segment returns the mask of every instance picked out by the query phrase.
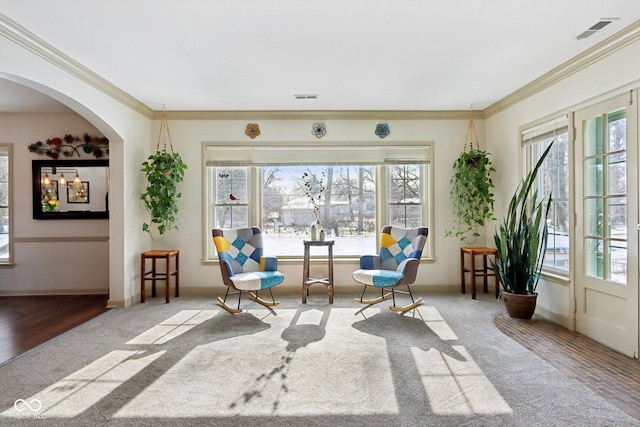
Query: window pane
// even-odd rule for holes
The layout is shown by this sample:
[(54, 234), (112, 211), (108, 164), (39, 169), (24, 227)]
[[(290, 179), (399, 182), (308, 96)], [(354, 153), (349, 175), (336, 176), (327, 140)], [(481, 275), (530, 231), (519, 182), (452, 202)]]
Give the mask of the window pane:
[(609, 280), (624, 284), (627, 284), (627, 248), (626, 241), (614, 241), (609, 242), (608, 246), (609, 260)]
[(9, 248), (9, 200), (9, 159), (6, 147), (0, 147), (0, 261), (5, 262), (9, 261), (10, 257)]
[(9, 186), (8, 182), (4, 182), (0, 180), (0, 206), (8, 206), (9, 202)]
[(613, 238), (627, 239), (627, 214), (626, 197), (621, 197), (619, 198), (613, 198), (607, 199), (607, 211), (608, 225), (609, 229), (607, 234)]
[(0, 259), (4, 258), (8, 258), (9, 252), (9, 245), (8, 247), (9, 239), (9, 234), (8, 236), (9, 228), (9, 217), (8, 208), (0, 208)]
[(604, 241), (597, 239), (586, 238), (585, 241), (585, 274), (594, 277), (602, 279), (604, 278), (604, 255), (603, 251)]
[(591, 196), (602, 195), (602, 157), (598, 157), (585, 160), (584, 163), (584, 192), (585, 196)]
[[(531, 139), (528, 147), (525, 151), (527, 171), (531, 170), (545, 150), (553, 143), (552, 148), (546, 158), (539, 171), (537, 182), (538, 198), (545, 203), (545, 208), (550, 195), (552, 197), (547, 220), (548, 236), (543, 266), (545, 270), (552, 269), (556, 272), (564, 273), (569, 271), (570, 232), (569, 189), (569, 146), (568, 129), (564, 121), (557, 120), (554, 128), (548, 129)], [(527, 142), (526, 138), (527, 132), (525, 130), (523, 142)]]
[(237, 206), (217, 206), (215, 210), (216, 218), (215, 224), (217, 228), (223, 228), (227, 229), (245, 227), (249, 226), (248, 215), (248, 207), (245, 205), (239, 205)]
[(607, 192), (608, 195), (622, 195), (626, 194), (626, 152), (615, 154), (616, 155), (607, 156), (608, 169)]
[(241, 203), (248, 203), (248, 168), (244, 167), (220, 167), (216, 169), (216, 204)]
[(422, 225), (422, 205), (391, 205), (389, 209), (390, 213), (389, 218), (390, 225), (406, 228), (414, 228)]
[(584, 211), (585, 235), (597, 237), (604, 237), (603, 216), (603, 199), (597, 198), (599, 199), (586, 199), (584, 202)]
[(249, 172), (247, 167), (219, 167), (214, 168), (215, 194), (214, 223), (216, 228), (236, 228), (249, 226), (249, 209), (248, 205), (249, 201), (248, 192), (249, 185), (248, 176)]
[(612, 152), (626, 150), (626, 117), (625, 119), (626, 110), (620, 110), (622, 111), (611, 113), (607, 116), (609, 133), (607, 152)]
[(376, 221), (375, 186), (375, 166), (342, 166), (282, 166), (262, 168), (262, 218), (265, 243), (269, 248), (269, 252), (275, 255), (303, 255), (302, 239), (309, 238), (309, 226), (317, 217), (325, 231), (325, 238), (335, 240), (334, 255), (350, 255), (375, 252)]
[(422, 199), (422, 173), (423, 167), (420, 165), (409, 164), (407, 165), (391, 165), (387, 167), (389, 179), (388, 186), (388, 197), (389, 201), (388, 214), (388, 221), (390, 225), (394, 225), (406, 228), (411, 228), (423, 225), (423, 221), (422, 214), (423, 210)]
[(585, 121), (584, 138), (584, 156), (589, 157), (595, 155), (602, 154), (602, 117), (596, 117)]
[(421, 198), (420, 173), (421, 169), (420, 165), (394, 165), (389, 167), (390, 176), (389, 189), (389, 199), (390, 203), (421, 203)]

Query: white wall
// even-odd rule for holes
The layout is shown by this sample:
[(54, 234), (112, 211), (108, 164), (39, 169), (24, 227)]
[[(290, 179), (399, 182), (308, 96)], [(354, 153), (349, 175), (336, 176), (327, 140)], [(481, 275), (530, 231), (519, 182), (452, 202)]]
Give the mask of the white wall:
[[(610, 98), (640, 86), (640, 42), (636, 41), (622, 49), (583, 69), (577, 73), (530, 97), (490, 117), (485, 119), (487, 148), (497, 154), (496, 159), (496, 213), (498, 217), (506, 210), (506, 204), (522, 175), (518, 128), (550, 115), (571, 112), (601, 100)], [(574, 292), (573, 277), (570, 281), (548, 280), (541, 280), (538, 290), (539, 294), (536, 312), (570, 328), (574, 325), (574, 311), (573, 298)], [(575, 258), (583, 254), (572, 254)]]
[[(25, 41), (28, 47), (23, 47), (5, 38), (0, 36), (0, 49), (2, 56), (0, 67), (0, 77), (15, 81), (37, 90), (65, 104), (93, 125), (98, 132), (110, 140), (110, 164), (111, 182), (108, 254), (109, 262), (109, 304), (115, 306), (126, 306), (131, 304), (139, 290), (139, 273), (140, 253), (150, 247), (149, 238), (139, 230), (144, 211), (137, 198), (144, 187), (139, 172), (139, 166), (148, 154), (151, 138), (150, 119), (80, 78), (70, 74), (57, 64), (58, 59), (47, 57), (47, 49), (28, 45), (32, 41)], [(16, 278), (16, 282), (5, 284), (13, 290), (20, 289), (21, 276)], [(16, 263), (23, 263), (25, 258), (16, 251)], [(24, 215), (24, 212), (16, 210), (13, 215)], [(6, 139), (0, 134), (0, 140)]]
[[(15, 266), (3, 266), (0, 270), (0, 295), (23, 295), (65, 293), (107, 293), (109, 288), (108, 220), (33, 220), (32, 215), (32, 189), (31, 160), (47, 160), (50, 158), (29, 152), (28, 147), (32, 143), (67, 134), (81, 137), (84, 133), (99, 135), (97, 129), (75, 113), (63, 114), (0, 114), (0, 142), (13, 144), (13, 169), (13, 211), (12, 224)], [(76, 241), (91, 237), (94, 241)]]
[[(179, 202), (179, 232), (170, 232), (161, 243), (155, 244), (156, 249), (180, 249), (181, 289), (220, 295), (224, 290), (217, 264), (203, 264), (202, 259), (203, 239), (211, 239), (211, 231), (203, 229), (202, 167), (201, 150), (202, 142), (220, 141), (230, 143), (251, 140), (244, 133), (247, 123), (256, 121), (260, 126), (261, 134), (252, 142), (260, 144), (287, 142), (316, 145), (331, 142), (369, 142), (373, 145), (394, 141), (434, 141), (434, 193), (435, 219), (430, 230), (429, 239), (435, 239), (435, 261), (422, 263), (416, 284), (429, 286), (444, 285), (458, 291), (460, 282), (459, 269), (459, 240), (444, 236), (445, 229), (451, 226), (451, 207), (449, 197), (449, 184), (454, 160), (463, 149), (468, 125), (468, 120), (384, 120), (384, 116), (377, 120), (226, 120), (172, 120), (169, 114), (169, 125), (174, 147), (189, 166), (181, 188), (183, 195)], [(302, 261), (280, 261), (279, 268), (287, 276), (279, 291), (300, 292), (302, 272)], [(358, 262), (337, 261), (334, 269), (337, 292), (356, 286), (350, 275), (358, 266)], [(322, 121), (327, 126), (327, 134), (320, 140), (311, 134), (311, 126), (316, 121)], [(388, 122), (392, 133), (382, 141), (374, 133), (376, 123)], [(480, 120), (477, 124), (479, 136), (483, 134), (484, 125)], [(159, 132), (159, 121), (154, 121), (154, 132)], [(316, 268), (325, 268), (326, 263), (320, 263)], [(477, 243), (484, 244), (484, 238)]]

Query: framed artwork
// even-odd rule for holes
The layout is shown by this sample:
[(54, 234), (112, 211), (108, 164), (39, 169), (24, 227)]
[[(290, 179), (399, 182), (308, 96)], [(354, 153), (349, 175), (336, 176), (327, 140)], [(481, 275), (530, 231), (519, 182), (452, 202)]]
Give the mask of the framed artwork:
[(89, 203), (89, 181), (82, 181), (78, 184), (70, 183), (67, 187), (67, 203)]

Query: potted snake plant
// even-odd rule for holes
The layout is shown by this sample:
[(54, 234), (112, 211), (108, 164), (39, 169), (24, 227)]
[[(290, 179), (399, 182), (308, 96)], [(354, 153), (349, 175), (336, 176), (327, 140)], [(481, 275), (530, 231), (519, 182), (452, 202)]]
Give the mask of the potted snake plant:
[(535, 310), (537, 299), (536, 289), (544, 259), (548, 237), (547, 220), (552, 198), (539, 200), (538, 193), (535, 183), (538, 172), (551, 148), (553, 142), (544, 152), (535, 166), (518, 185), (510, 201), (507, 212), (494, 236), (497, 253), (497, 263), (491, 262), (491, 266), (502, 286), (502, 296), (509, 316), (518, 319), (531, 319)]

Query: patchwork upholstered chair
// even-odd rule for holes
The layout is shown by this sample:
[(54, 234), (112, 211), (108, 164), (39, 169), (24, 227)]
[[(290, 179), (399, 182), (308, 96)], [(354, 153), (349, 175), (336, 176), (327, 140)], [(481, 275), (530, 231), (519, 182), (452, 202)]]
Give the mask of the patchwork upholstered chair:
[[(379, 251), (379, 255), (365, 255), (360, 257), (360, 269), (354, 272), (352, 276), (355, 281), (364, 284), (364, 288), (361, 297), (355, 299), (356, 302), (369, 305), (381, 302), (391, 297), (393, 301), (392, 311), (402, 312), (410, 310), (422, 303), (422, 298), (414, 300), (410, 287), (415, 281), (422, 253), (428, 234), (428, 228), (422, 227), (408, 229), (392, 226), (384, 226), (382, 231)], [(396, 293), (410, 295), (411, 303), (404, 306), (396, 306)], [(365, 291), (370, 287), (380, 290), (381, 296), (375, 299), (364, 300)], [(400, 286), (407, 286), (407, 291), (396, 290)]]
[[(212, 234), (218, 255), (223, 281), (227, 288), (224, 299), (218, 297), (218, 301), (223, 308), (231, 313), (236, 314), (242, 312), (240, 305), (242, 294), (246, 293), (255, 301), (265, 306), (270, 307), (278, 305), (273, 296), (271, 288), (283, 282), (284, 278), (283, 274), (277, 271), (277, 257), (263, 256), (263, 242), (261, 230), (256, 226), (236, 229), (213, 229)], [(238, 294), (237, 308), (230, 307), (226, 302), (228, 296)], [(257, 294), (262, 290), (268, 290), (271, 296), (271, 302), (261, 299)]]

